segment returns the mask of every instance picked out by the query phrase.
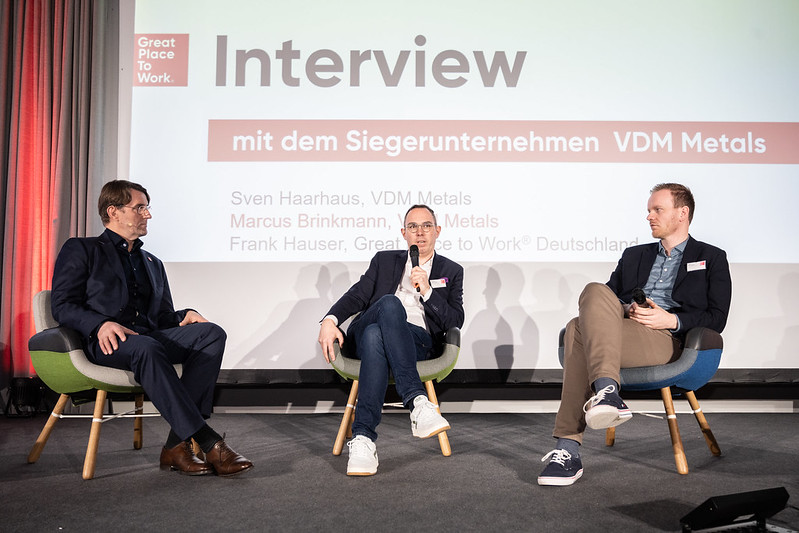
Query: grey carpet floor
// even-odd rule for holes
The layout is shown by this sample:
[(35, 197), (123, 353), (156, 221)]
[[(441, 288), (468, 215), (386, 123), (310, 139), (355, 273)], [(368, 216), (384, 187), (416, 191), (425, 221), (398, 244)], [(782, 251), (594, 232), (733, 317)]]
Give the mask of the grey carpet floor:
[(799, 531), (799, 414), (712, 414), (707, 416), (724, 454), (720, 458), (712, 457), (691, 415), (678, 415), (691, 473), (684, 476), (676, 473), (665, 421), (638, 415), (618, 429), (616, 447), (605, 448), (603, 432), (589, 432), (582, 448), (585, 476), (571, 487), (539, 487), (540, 458), (555, 444), (550, 435), (554, 414), (450, 414), (452, 457), (441, 456), (436, 439), (412, 439), (407, 414), (387, 413), (379, 429), (378, 449), (380, 464), (377, 476), (354, 479), (346, 476), (346, 451), (338, 458), (330, 453), (340, 418), (335, 414), (311, 415), (218, 414), (210, 420), (212, 427), (227, 434), (227, 443), (256, 463), (253, 470), (237, 478), (189, 477), (158, 470), (158, 456), (168, 428), (161, 418), (145, 418), (145, 447), (133, 451), (131, 420), (119, 420), (104, 424), (95, 480), (82, 481), (81, 474), (89, 421), (59, 420), (39, 462), (26, 465), (27, 454), (45, 421), (44, 415), (31, 419), (0, 419), (0, 531), (405, 531), (427, 529), (439, 531), (680, 531), (679, 519), (709, 497), (785, 486), (792, 498), (768, 524)]

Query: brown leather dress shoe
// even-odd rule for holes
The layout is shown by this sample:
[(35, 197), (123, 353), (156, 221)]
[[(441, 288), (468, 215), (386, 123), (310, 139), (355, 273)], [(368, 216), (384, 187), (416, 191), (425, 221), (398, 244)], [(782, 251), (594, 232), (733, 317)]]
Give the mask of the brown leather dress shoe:
[(222, 476), (232, 476), (243, 472), (252, 468), (254, 464), (228, 447), (224, 440), (219, 440), (210, 451), (206, 452), (206, 459), (213, 467), (217, 475)]
[(195, 456), (188, 442), (182, 442), (176, 446), (168, 449), (164, 447), (161, 452), (160, 459), (160, 468), (163, 470), (175, 470), (186, 475), (205, 475), (213, 473), (214, 469), (209, 463), (202, 461)]

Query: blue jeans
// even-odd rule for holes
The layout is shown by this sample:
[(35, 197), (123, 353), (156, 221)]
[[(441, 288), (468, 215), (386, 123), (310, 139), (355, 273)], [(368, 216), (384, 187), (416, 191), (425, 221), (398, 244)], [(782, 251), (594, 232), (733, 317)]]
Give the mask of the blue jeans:
[(408, 323), (405, 308), (395, 295), (386, 295), (360, 315), (348, 330), (347, 337), (355, 346), (356, 357), (361, 360), (359, 380), (359, 395), (352, 430), (354, 436), (363, 435), (373, 440), (377, 438), (376, 427), (381, 422), (382, 409), (389, 380), (389, 374), (393, 375), (396, 389), (406, 407), (410, 407), (414, 397), (426, 394), (416, 368), (416, 362), (428, 358), (432, 349), (432, 338), (424, 328)]

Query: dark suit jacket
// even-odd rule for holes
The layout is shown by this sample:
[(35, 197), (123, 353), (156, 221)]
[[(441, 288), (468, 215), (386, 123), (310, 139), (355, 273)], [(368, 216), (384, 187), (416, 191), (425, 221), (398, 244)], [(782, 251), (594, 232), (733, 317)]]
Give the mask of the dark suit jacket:
[[(683, 336), (692, 328), (700, 326), (708, 327), (720, 333), (724, 330), (729, 311), (732, 291), (730, 272), (725, 252), (717, 247), (696, 240), (689, 236), (672, 292), (672, 298), (680, 306), (669, 310), (680, 318), (680, 329), (677, 334)], [(648, 279), (658, 251), (658, 242), (626, 248), (616, 268), (607, 284), (623, 302), (628, 303), (632, 300), (632, 290), (637, 287), (643, 288)], [(688, 271), (687, 265), (705, 260), (705, 268)]]
[[(380, 251), (373, 257), (367, 270), (361, 277), (331, 308), (327, 314), (336, 316), (340, 325), (350, 317), (365, 310), (383, 296), (395, 293), (402, 277), (408, 256), (407, 250)], [(463, 296), (463, 268), (458, 264), (437, 253), (434, 257), (430, 276), (430, 280), (449, 278), (445, 287), (431, 289), (432, 294), (427, 302), (423, 301), (427, 328), (436, 343), (440, 343), (444, 332), (451, 327), (462, 327), (464, 321)]]
[[(71, 238), (62, 247), (55, 264), (51, 297), (53, 316), (60, 324), (78, 330), (87, 341), (91, 341), (102, 323), (106, 321), (118, 321), (128, 301), (128, 290), (124, 271), (118, 254), (107, 235), (103, 233), (99, 237), (81, 238)], [(140, 250), (143, 255), (146, 271), (152, 287), (152, 294), (146, 317), (149, 330), (177, 327), (188, 310), (175, 311), (164, 268), (160, 260), (148, 252)]]

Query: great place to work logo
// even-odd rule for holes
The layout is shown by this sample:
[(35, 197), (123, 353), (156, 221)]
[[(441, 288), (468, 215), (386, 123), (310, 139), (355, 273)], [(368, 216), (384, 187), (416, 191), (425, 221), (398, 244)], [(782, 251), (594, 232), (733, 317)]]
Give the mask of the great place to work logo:
[(136, 34), (134, 49), (134, 73), (133, 86), (188, 86), (188, 78), (189, 34)]
[[(343, 83), (355, 87), (361, 86), (361, 73), (376, 73), (386, 87), (395, 87), (405, 80), (417, 87), (425, 87), (429, 84), (450, 88), (460, 87), (471, 81), (489, 88), (499, 85), (512, 88), (518, 85), (527, 51), (507, 52), (503, 50), (491, 52), (478, 50), (468, 53), (452, 49), (429, 53), (425, 48), (427, 37), (418, 34), (413, 41), (417, 48), (400, 50), (395, 54), (379, 49), (336, 51), (329, 49), (321, 49), (309, 52), (295, 47), (292, 40), (285, 41), (272, 54), (261, 48), (238, 49), (228, 54), (228, 35), (217, 35), (215, 86), (228, 86), (228, 62), (230, 58), (235, 86), (244, 86), (247, 66), (251, 61), (257, 68), (250, 69), (251, 79), (256, 72), (261, 74), (251, 81), (262, 86), (272, 86), (272, 69), (281, 73), (278, 81), (289, 87), (301, 86), (301, 75), (305, 73), (305, 82), (318, 87), (330, 87)], [(187, 86), (188, 74), (189, 34), (135, 34), (133, 86)]]

